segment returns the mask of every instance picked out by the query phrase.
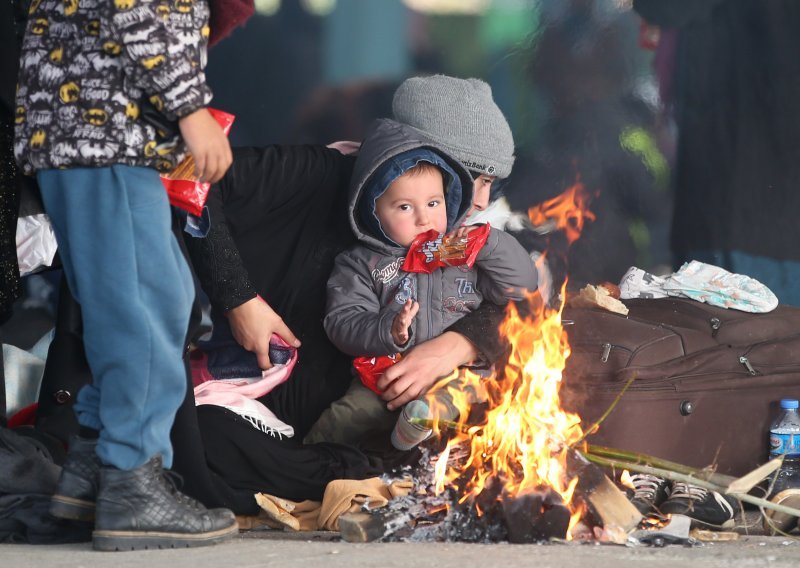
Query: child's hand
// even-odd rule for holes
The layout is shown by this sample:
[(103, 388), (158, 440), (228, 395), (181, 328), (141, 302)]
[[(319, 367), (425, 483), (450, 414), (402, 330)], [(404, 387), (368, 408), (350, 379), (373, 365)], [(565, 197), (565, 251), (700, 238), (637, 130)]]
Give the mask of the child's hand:
[(203, 108), (179, 119), (179, 126), (184, 143), (194, 159), (196, 168), (195, 174), (201, 182), (215, 183), (221, 179), (232, 162), (232, 154), (229, 142), (223, 130), (207, 109)]
[(445, 235), (444, 240), (448, 240), (462, 238), (467, 236), (470, 232), (479, 228), (479, 225), (474, 225), (466, 226), (466, 225), (458, 228)]
[(398, 314), (394, 318), (391, 329), (392, 338), (396, 345), (401, 346), (405, 345), (408, 341), (410, 336), (409, 330), (414, 318), (418, 312), (420, 307), (418, 302), (413, 300), (409, 299)]

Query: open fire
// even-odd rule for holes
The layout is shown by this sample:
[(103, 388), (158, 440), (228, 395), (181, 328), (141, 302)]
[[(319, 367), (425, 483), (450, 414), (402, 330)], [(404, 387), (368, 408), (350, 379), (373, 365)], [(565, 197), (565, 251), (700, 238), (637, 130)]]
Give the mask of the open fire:
[[(500, 332), (510, 341), (511, 353), (503, 369), (486, 378), (467, 371), (461, 373), (455, 382), (451, 376), (439, 383), (449, 390), (449, 395), (460, 414), (458, 425), (449, 427), (451, 439), (436, 465), (435, 483), (437, 493), (451, 488), (458, 495), (457, 505), (470, 505), (478, 516), (499, 500), (508, 502), (533, 494), (546, 495), (555, 492), (570, 512), (569, 530), (578, 522), (584, 510), (582, 503), (572, 498), (579, 478), (570, 474), (567, 465), (570, 447), (583, 437), (579, 416), (561, 409), (559, 389), (566, 360), (570, 353), (566, 334), (561, 324), (562, 303), (558, 308), (549, 308), (536, 292), (520, 310), (511, 304)], [(585, 222), (595, 217), (588, 209), (589, 198), (582, 184), (577, 183), (559, 196), (529, 210), (529, 216), (535, 225), (550, 223), (564, 231), (570, 243), (578, 238)], [(471, 398), (466, 393), (483, 391), (488, 408), (479, 426), (468, 424), (471, 414)], [(448, 466), (448, 458), (451, 448), (469, 447), (468, 457)], [(434, 427), (443, 423), (438, 420), (438, 408), (433, 403)]]
[[(596, 537), (620, 540), (642, 517), (600, 468), (589, 463), (577, 450), (584, 435), (579, 416), (562, 409), (559, 394), (563, 371), (571, 350), (561, 320), (566, 282), (557, 301), (546, 302), (537, 291), (524, 301), (509, 306), (500, 331), (510, 344), (510, 353), (504, 365), (487, 377), (461, 369), (438, 383), (425, 397), (431, 412), (428, 418), (408, 417), (418, 425), (432, 427), (447, 441), (445, 449), (417, 471), (420, 491), (400, 502), (395, 500), (388, 511), (339, 519), (344, 539), (356, 541), (383, 538), (400, 527), (414, 526), (412, 534), (398, 535), (401, 539), (533, 542), (556, 538)], [(570, 244), (578, 238), (586, 222), (595, 218), (588, 208), (589, 197), (580, 181), (559, 196), (528, 211), (534, 225), (561, 229)], [(448, 420), (457, 414), (457, 422)]]

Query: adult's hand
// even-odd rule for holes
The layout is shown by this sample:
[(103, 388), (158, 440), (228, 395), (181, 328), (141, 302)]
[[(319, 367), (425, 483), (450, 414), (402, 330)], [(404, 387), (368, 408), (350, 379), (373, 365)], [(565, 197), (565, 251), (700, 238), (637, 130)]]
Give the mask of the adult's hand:
[(229, 142), (221, 127), (212, 116), (207, 109), (203, 108), (179, 119), (179, 126), (183, 140), (195, 161), (195, 174), (201, 182), (215, 183), (222, 178), (232, 162), (232, 154)]
[(478, 354), (474, 345), (463, 336), (454, 332), (447, 332), (420, 344), (407, 351), (400, 361), (390, 367), (379, 380), (377, 385), (383, 392), (382, 397), (387, 403), (388, 410), (393, 410), (423, 395), (441, 378), (450, 374), (458, 367), (475, 360)]
[(234, 338), (245, 349), (256, 354), (260, 369), (268, 369), (273, 366), (269, 358), (269, 342), (272, 334), (276, 334), (288, 344), (296, 348), (300, 347), (301, 343), (276, 312), (260, 297), (256, 297), (226, 312)]

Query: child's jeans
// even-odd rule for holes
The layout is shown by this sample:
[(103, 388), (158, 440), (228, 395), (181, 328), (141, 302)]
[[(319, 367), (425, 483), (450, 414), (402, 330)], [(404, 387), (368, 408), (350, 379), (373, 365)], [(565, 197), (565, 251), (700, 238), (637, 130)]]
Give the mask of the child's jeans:
[(121, 469), (133, 469), (159, 453), (166, 468), (172, 464), (170, 433), (176, 411), (184, 398), (187, 381), (182, 356), (194, 290), (190, 271), (171, 230), (171, 217), (166, 193), (156, 171), (146, 168), (116, 165), (110, 167), (39, 171), (37, 176), (46, 210), (54, 227), (61, 257), (70, 290), (82, 309), (84, 340), (87, 358), (94, 380), (78, 392), (75, 410), (80, 424), (100, 431), (97, 452), (103, 462)]

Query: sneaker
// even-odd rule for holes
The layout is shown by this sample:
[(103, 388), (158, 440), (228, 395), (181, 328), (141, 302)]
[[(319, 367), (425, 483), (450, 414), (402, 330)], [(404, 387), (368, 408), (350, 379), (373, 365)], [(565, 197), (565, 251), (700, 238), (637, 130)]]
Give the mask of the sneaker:
[(52, 516), (63, 519), (91, 522), (95, 517), (95, 502), (98, 490), (99, 475), (101, 464), (100, 460), (96, 453), (97, 440), (82, 438), (76, 436), (72, 438), (55, 492), (52, 497), (49, 511)]
[(633, 485), (633, 493), (629, 498), (630, 501), (642, 515), (647, 515), (660, 506), (669, 496), (670, 484), (668, 480), (653, 475), (641, 473), (630, 475), (630, 480)]
[(157, 456), (134, 470), (122, 470), (112, 467), (103, 467), (100, 471), (100, 487), (97, 497), (95, 529), (93, 533), (93, 549), (111, 551), (146, 549), (196, 547), (215, 544), (228, 540), (238, 533), (238, 526), (234, 514), (226, 508), (206, 509), (201, 503), (179, 492), (173, 480), (162, 468), (161, 458)]
[(708, 528), (729, 529), (735, 527), (735, 517), (741, 510), (738, 501), (731, 497), (697, 486), (681, 482), (674, 482), (669, 498), (659, 507), (662, 514), (680, 514), (690, 517), (695, 525), (700, 525)]
[[(798, 526), (798, 517), (786, 513), (764, 508), (763, 526), (766, 534), (774, 536), (776, 534), (791, 532), (794, 528)], [(769, 499), (774, 503), (779, 504), (798, 509), (800, 509), (800, 488), (790, 488), (779, 492)]]

